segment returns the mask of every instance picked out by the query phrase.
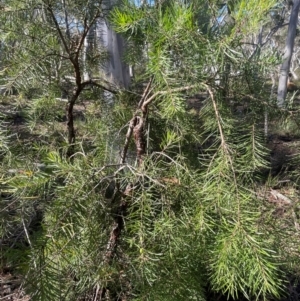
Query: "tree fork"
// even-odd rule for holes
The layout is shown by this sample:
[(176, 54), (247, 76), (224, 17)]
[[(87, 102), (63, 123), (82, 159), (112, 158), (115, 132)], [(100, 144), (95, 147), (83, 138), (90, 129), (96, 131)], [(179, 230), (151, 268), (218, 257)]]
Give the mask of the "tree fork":
[[(158, 91), (150, 96), (152, 90), (151, 87), (153, 79), (151, 78), (148, 83), (140, 100), (137, 107), (138, 107), (134, 115), (129, 122), (128, 128), (123, 149), (120, 155), (120, 164), (124, 164), (126, 160), (129, 145), (132, 135), (136, 146), (136, 157), (138, 162), (138, 166), (141, 167), (143, 160), (143, 156), (146, 152), (146, 146), (144, 134), (144, 130), (148, 113), (148, 107), (157, 96), (166, 94), (169, 92), (180, 92), (195, 88), (198, 85), (184, 86), (186, 87), (175, 88), (170, 91)], [(121, 197), (117, 211), (113, 216), (114, 220), (112, 224), (108, 241), (105, 253), (103, 257), (103, 261), (110, 266), (117, 250), (117, 249), (124, 226), (124, 219), (126, 215), (129, 204), (128, 198), (132, 195), (132, 193), (135, 188), (133, 184), (129, 183), (124, 191), (121, 191), (118, 183), (116, 183), (118, 191), (121, 195)], [(99, 292), (100, 300), (107, 299), (107, 292), (110, 292), (109, 287), (103, 286)], [(127, 301), (126, 291), (123, 291), (116, 299), (120, 301)]]
[[(120, 163), (124, 164), (126, 160), (128, 147), (133, 134), (136, 146), (138, 165), (140, 166), (142, 163), (142, 157), (145, 152), (145, 146), (143, 134), (144, 125), (144, 121), (146, 117), (147, 111), (147, 107), (150, 102), (144, 105), (144, 101), (149, 94), (152, 81), (151, 78), (139, 102), (137, 110), (132, 118), (129, 123), (128, 129), (126, 135), (124, 146), (120, 156)], [(132, 193), (134, 186), (130, 182), (126, 188), (124, 192), (120, 191), (118, 183), (116, 183), (118, 191), (122, 194), (121, 199), (117, 211), (113, 216), (114, 220), (111, 229), (109, 238), (103, 260), (106, 264), (111, 265), (116, 252), (122, 231), (124, 227), (124, 219), (126, 215), (127, 211), (128, 203), (128, 198)], [(108, 290), (110, 289), (106, 287), (102, 287), (99, 294), (101, 300), (105, 298)], [(127, 300), (126, 293), (123, 292), (118, 298), (117, 300)]]

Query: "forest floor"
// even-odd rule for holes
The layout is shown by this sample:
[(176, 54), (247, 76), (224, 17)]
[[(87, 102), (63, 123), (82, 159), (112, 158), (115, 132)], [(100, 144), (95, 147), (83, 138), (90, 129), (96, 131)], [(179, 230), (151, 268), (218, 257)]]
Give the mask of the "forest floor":
[(29, 301), (30, 297), (26, 295), (22, 287), (22, 277), (14, 272), (15, 271), (9, 271), (2, 269), (2, 272), (0, 269), (0, 300), (3, 301)]
[[(300, 145), (300, 134), (295, 134), (294, 130), (273, 128), (271, 124), (267, 146), (270, 151), (270, 156), (271, 170), (267, 171), (269, 179), (265, 185), (265, 182), (257, 192), (258, 198), (267, 199), (275, 215), (279, 218), (290, 220), (291, 233), (299, 239), (300, 233), (300, 228), (298, 214), (300, 211), (300, 200), (296, 197), (298, 194), (294, 185), (293, 170), (300, 168), (300, 163), (294, 161), (295, 156), (299, 155)], [(6, 97), (0, 100), (0, 126), (2, 120), (2, 129), (7, 130), (10, 137), (14, 137), (20, 144), (29, 144), (38, 136), (40, 140), (47, 131), (43, 126), (36, 125), (32, 125), (26, 116), (27, 104), (19, 101), (17, 97), (9, 99)], [(24, 294), (22, 286), (22, 279), (19, 273), (13, 267), (3, 264), (5, 260), (0, 253), (0, 301), (27, 301), (31, 299)], [(56, 137), (61, 137), (66, 134), (64, 112), (64, 103), (57, 101), (57, 110), (59, 117), (51, 126), (60, 132)], [(280, 301), (288, 300), (293, 301), (300, 300), (300, 286), (296, 284), (291, 280), (288, 293), (289, 297)], [(75, 106), (75, 113), (78, 119), (83, 120), (85, 114), (88, 109), (86, 105), (82, 103)], [(197, 103), (189, 103), (198, 111)], [(4, 242), (0, 239), (0, 252), (2, 249), (1, 244)], [(31, 125), (31, 130), (27, 127)]]

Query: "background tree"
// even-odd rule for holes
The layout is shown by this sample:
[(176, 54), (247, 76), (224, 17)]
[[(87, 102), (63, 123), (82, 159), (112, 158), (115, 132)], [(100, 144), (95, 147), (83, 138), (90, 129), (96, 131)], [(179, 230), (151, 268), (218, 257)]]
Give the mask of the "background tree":
[[(23, 2), (15, 1), (5, 8), (5, 12), (2, 17), (2, 29), (3, 45), (7, 48), (3, 52), (11, 54), (4, 58), (3, 66), (6, 71), (6, 78), (10, 78), (7, 87), (14, 87), (21, 91), (29, 93), (36, 92), (30, 97), (37, 97), (50, 92), (59, 96), (63, 94), (68, 97), (66, 112), (68, 132), (68, 144), (75, 144), (75, 131), (73, 119), (73, 108), (76, 101), (84, 89), (91, 85), (100, 87), (105, 90), (114, 93), (125, 83), (124, 79), (115, 79), (122, 72), (118, 69), (108, 71), (111, 76), (103, 75), (103, 70), (100, 77), (100, 67), (106, 61), (113, 60), (115, 65), (120, 65), (121, 54), (101, 46), (101, 42), (96, 40), (96, 25), (99, 20), (104, 17), (108, 10), (101, 2), (75, 3), (67, 1), (60, 2), (52, 1), (31, 1)], [(87, 53), (87, 40), (88, 36), (96, 46)], [(103, 21), (101, 28), (102, 32), (109, 32)], [(92, 76), (87, 78), (85, 73), (88, 68)], [(128, 76), (126, 75), (126, 86), (128, 86)], [(110, 57), (105, 53), (110, 51)], [(121, 71), (125, 71), (125, 65)], [(97, 66), (98, 70), (93, 67)]]
[(280, 70), (280, 74), (278, 88), (278, 93), (277, 102), (279, 107), (283, 107), (287, 92), (287, 83), (288, 77), (290, 70), (290, 65), (294, 49), (294, 42), (296, 34), (296, 31), (298, 23), (298, 18), (300, 5), (300, 1), (293, 1), (292, 9), (290, 17), (289, 25), (286, 43), (283, 59), (283, 62)]

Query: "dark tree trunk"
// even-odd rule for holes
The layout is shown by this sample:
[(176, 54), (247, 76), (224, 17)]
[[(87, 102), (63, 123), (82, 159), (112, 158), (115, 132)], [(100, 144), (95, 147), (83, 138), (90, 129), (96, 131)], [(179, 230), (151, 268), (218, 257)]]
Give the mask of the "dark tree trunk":
[(80, 84), (79, 87), (75, 88), (75, 89), (70, 100), (67, 104), (66, 109), (67, 124), (68, 138), (68, 142), (69, 146), (68, 147), (67, 156), (70, 157), (74, 152), (74, 145), (76, 138), (76, 136), (74, 124), (74, 117), (73, 112), (74, 106), (82, 90), (82, 88)]

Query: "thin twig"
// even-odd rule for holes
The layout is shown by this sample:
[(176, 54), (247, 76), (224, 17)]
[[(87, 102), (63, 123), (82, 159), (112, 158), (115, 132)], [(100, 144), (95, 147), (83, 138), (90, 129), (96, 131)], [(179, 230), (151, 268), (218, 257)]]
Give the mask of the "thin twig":
[(220, 135), (221, 139), (221, 144), (223, 148), (226, 152), (227, 153), (228, 151), (227, 146), (223, 132), (222, 127), (220, 121), (221, 117), (218, 110), (214, 97), (213, 93), (209, 86), (206, 86), (206, 87), (208, 91), (213, 104), (214, 109), (218, 125)]
[(45, 6), (46, 4), (47, 9), (50, 13), (56, 29), (61, 40), (67, 53), (70, 55), (70, 48), (69, 48), (65, 39), (63, 35), (60, 27), (58, 23), (54, 13), (50, 4), (47, 5), (44, 0)]
[(85, 16), (84, 21), (84, 31), (80, 39), (75, 51), (76, 55), (75, 54), (75, 59), (78, 60), (80, 50), (88, 33), (90, 29), (93, 25), (96, 20), (100, 15), (101, 12), (100, 9), (97, 9), (97, 10), (91, 21), (89, 25), (87, 25), (87, 19)]
[(98, 294), (100, 289), (99, 285), (96, 285), (96, 290), (93, 301), (97, 301), (98, 297)]
[(87, 86), (90, 85), (98, 87), (103, 89), (114, 94), (116, 94), (118, 91), (118, 87), (114, 87), (114, 85), (107, 81), (103, 79), (101, 79), (102, 83), (99, 83), (94, 80), (90, 79), (91, 80), (81, 82), (81, 85), (82, 89)]
[(132, 135), (136, 120), (136, 119), (134, 116), (129, 123), (128, 130), (126, 136), (124, 145), (123, 150), (121, 153), (121, 155), (120, 164), (124, 164), (126, 159), (128, 149), (130, 141), (130, 139)]
[(163, 95), (174, 92), (178, 92), (185, 91), (196, 88), (200, 84), (195, 84), (193, 85), (187, 86), (178, 88), (170, 89), (166, 91), (158, 91), (155, 93), (149, 98), (144, 102), (141, 109), (144, 111), (145, 108), (159, 95)]
[(142, 106), (145, 99), (149, 94), (151, 92), (150, 88), (153, 80), (153, 77), (151, 77), (145, 89), (140, 101), (139, 100), (138, 108), (140, 109)]
[[(25, 224), (23, 217), (22, 218), (22, 222), (25, 234), (28, 242), (31, 248), (33, 248), (32, 245), (27, 229), (26, 225)], [(33, 256), (33, 262), (35, 269), (37, 269), (37, 265), (35, 260)]]

